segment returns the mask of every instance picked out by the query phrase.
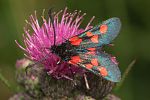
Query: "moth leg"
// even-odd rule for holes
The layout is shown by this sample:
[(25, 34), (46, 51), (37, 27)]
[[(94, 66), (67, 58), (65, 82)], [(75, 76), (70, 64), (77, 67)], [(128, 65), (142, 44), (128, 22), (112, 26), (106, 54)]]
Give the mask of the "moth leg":
[(56, 63), (57, 65), (61, 64), (62, 60), (60, 60)]
[[(71, 65), (69, 63), (69, 69), (71, 73), (72, 77), (70, 77), (66, 75), (60, 75), (60, 76), (72, 81), (75, 86), (78, 84), (74, 81), (75, 77), (74, 79), (74, 73), (71, 68)], [(64, 61), (61, 60), (60, 59), (57, 63), (58, 66), (60, 64)]]
[(69, 69), (71, 72), (73, 80), (72, 81), (76, 87), (77, 83), (75, 82), (74, 73), (71, 68), (71, 65), (69, 63)]
[(61, 77), (63, 77), (71, 81), (72, 83), (73, 81), (73, 85), (76, 86), (78, 84), (73, 80), (75, 79), (68, 77), (70, 76), (65, 75), (61, 75)]
[(84, 78), (86, 87), (88, 90), (90, 89), (87, 78), (86, 74), (84, 74)]

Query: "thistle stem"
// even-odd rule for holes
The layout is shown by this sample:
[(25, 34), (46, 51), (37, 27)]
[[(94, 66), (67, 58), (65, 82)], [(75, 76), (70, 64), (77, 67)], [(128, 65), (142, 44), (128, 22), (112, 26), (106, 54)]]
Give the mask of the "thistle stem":
[(120, 83), (117, 84), (116, 89), (117, 90), (121, 87), (125, 79), (132, 68), (136, 61), (137, 60), (133, 60), (128, 66), (122, 76), (122, 81), (121, 79)]
[(20, 90), (19, 86), (18, 88), (14, 88), (6, 78), (0, 73), (0, 79), (8, 88), (14, 92), (16, 92), (20, 91)]
[(0, 72), (0, 80), (9, 88), (11, 88), (11, 86), (8, 81), (8, 80), (4, 78), (4, 77)]

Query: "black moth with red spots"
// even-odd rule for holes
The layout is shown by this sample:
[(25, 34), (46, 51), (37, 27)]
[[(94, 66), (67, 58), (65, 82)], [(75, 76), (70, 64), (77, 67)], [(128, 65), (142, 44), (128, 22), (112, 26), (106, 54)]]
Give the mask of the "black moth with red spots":
[(118, 64), (115, 58), (104, 52), (100, 49), (105, 45), (107, 45), (111, 43), (117, 36), (119, 32), (121, 25), (119, 18), (111, 18), (107, 20), (98, 25), (91, 29), (78, 35), (72, 37), (61, 44), (56, 46), (57, 45), (52, 46), (50, 49), (52, 52), (60, 57), (62, 61), (68, 62), (70, 64), (77, 65), (75, 66), (81, 67), (97, 75), (104, 77), (104, 78), (113, 82), (119, 82), (121, 78), (121, 73), (118, 67)]

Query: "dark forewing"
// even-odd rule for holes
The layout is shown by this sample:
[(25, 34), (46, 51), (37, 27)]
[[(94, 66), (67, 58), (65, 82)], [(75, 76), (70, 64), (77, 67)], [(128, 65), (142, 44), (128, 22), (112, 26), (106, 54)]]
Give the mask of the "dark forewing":
[(71, 58), (73, 59), (69, 61), (69, 63), (73, 63), (84, 68), (89, 71), (90, 71), (95, 74), (103, 77), (108, 80), (112, 81), (113, 82), (119, 82), (121, 78), (121, 74), (119, 69), (118, 66), (118, 65), (114, 57), (112, 57), (108, 54), (103, 52), (98, 52), (88, 53), (88, 52), (85, 54), (81, 54), (81, 53), (78, 55)]
[(79, 48), (83, 48), (87, 47), (87, 48), (100, 46), (111, 43), (113, 39), (114, 40), (115, 39), (119, 32), (120, 31), (121, 23), (119, 19), (120, 18), (111, 18), (107, 20), (102, 22), (102, 23), (96, 26), (90, 30), (84, 33), (82, 33), (69, 39), (70, 44), (76, 46), (81, 47)]

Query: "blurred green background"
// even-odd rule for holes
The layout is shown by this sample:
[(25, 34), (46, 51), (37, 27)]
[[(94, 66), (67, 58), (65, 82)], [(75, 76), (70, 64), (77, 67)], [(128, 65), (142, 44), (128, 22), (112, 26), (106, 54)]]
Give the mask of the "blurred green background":
[[(17, 59), (24, 57), (22, 50), (17, 47), (14, 41), (16, 39), (20, 41), (22, 40), (23, 27), (25, 24), (25, 19), (28, 19), (29, 15), (32, 14), (36, 9), (40, 19), (40, 15), (43, 9), (49, 10), (48, 9), (53, 6), (55, 11), (59, 11), (60, 9), (64, 9), (64, 7), (68, 6), (69, 10), (72, 11), (77, 9), (87, 13), (83, 26), (84, 26), (92, 16), (96, 16), (95, 20), (92, 24), (94, 25), (101, 21), (111, 17), (115, 16), (120, 18), (122, 23), (122, 28), (120, 34), (115, 41), (115, 47), (112, 47), (113, 55), (116, 55), (118, 60), (120, 64), (120, 68), (123, 73), (131, 61), (135, 59), (137, 60), (136, 63), (126, 78), (123, 85), (118, 89), (120, 90), (113, 91), (124, 100), (150, 100), (150, 77), (150, 52), (149, 54), (150, 48), (150, 1), (148, 0), (0, 0), (0, 72), (9, 80), (11, 84), (16, 85), (15, 80), (15, 63)], [(9, 90), (0, 80), (0, 100), (7, 100), (11, 96), (12, 96), (14, 92)]]

